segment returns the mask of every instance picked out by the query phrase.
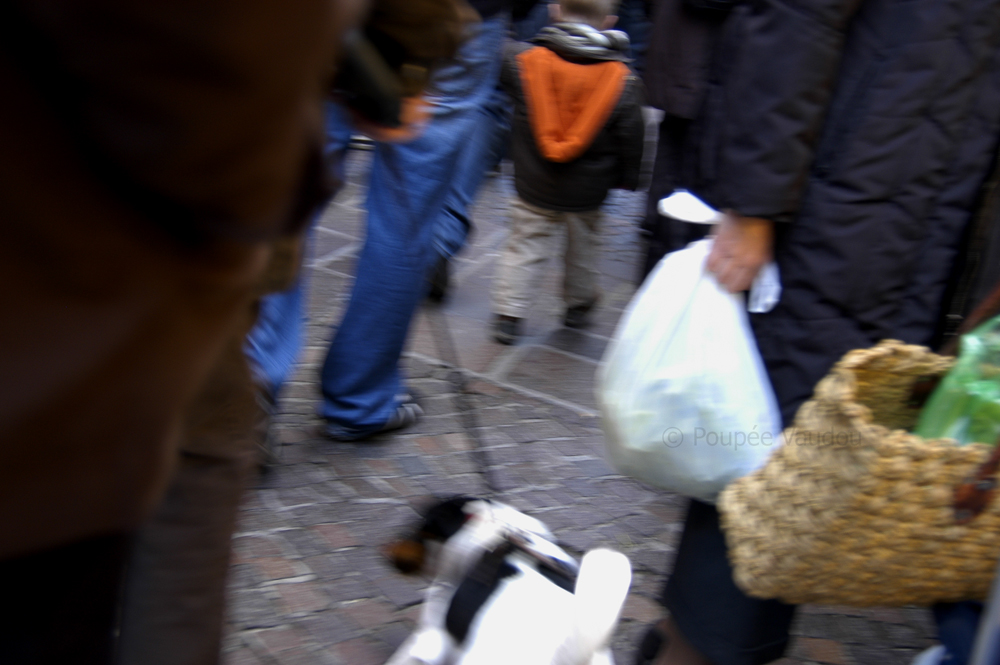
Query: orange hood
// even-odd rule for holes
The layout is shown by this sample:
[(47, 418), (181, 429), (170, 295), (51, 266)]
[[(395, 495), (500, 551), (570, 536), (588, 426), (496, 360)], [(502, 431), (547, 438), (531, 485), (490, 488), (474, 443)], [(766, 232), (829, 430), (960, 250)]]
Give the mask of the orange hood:
[(623, 63), (615, 61), (600, 62), (591, 64), (578, 64), (566, 61), (546, 47), (535, 47), (517, 55), (519, 70), (530, 122), (536, 143), (541, 153), (548, 161), (567, 162), (577, 158), (589, 147), (610, 116), (622, 93), (629, 70)]

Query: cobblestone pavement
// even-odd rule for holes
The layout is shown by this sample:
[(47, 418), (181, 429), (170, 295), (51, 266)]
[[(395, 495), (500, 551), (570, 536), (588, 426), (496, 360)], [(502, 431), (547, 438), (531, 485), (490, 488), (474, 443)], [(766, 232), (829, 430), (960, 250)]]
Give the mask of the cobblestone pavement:
[[(444, 306), (425, 305), (417, 316), (404, 362), (427, 415), (416, 427), (364, 444), (336, 444), (322, 439), (317, 433), (318, 368), (348, 295), (354, 261), (363, 231), (363, 205), (369, 152), (351, 151), (348, 184), (324, 214), (306, 270), (310, 287), (308, 344), (297, 375), (285, 391), (275, 425), (281, 463), (247, 494), (235, 543), (230, 585), (231, 606), (225, 658), (226, 665), (380, 665), (414, 627), (425, 582), (397, 574), (379, 553), (381, 546), (416, 523), (418, 510), (434, 496), (461, 493), (485, 495), (488, 489), (473, 450), (477, 438), (500, 490), (496, 497), (543, 520), (575, 555), (600, 544), (626, 552), (634, 568), (633, 584), (613, 646), (619, 664), (632, 662), (632, 650), (646, 625), (660, 618), (662, 610), (655, 600), (669, 568), (685, 509), (683, 498), (649, 489), (614, 472), (604, 460), (592, 382), (597, 363), (622, 310), (630, 298), (640, 251), (635, 223), (644, 207), (643, 194), (614, 192), (605, 206), (601, 261), (603, 299), (593, 325), (583, 332), (560, 327), (559, 266), (554, 264), (526, 326), (527, 338), (515, 347), (502, 347), (488, 339), (489, 291), (497, 251), (506, 234), (506, 210), (514, 192), (509, 172), (486, 179), (473, 213), (477, 229), (471, 244), (454, 262), (453, 289)], [(932, 627), (925, 609), (866, 609), (802, 607), (787, 665), (809, 662), (869, 665), (902, 665), (931, 643)], [(471, 398), (459, 399), (445, 331), (450, 331), (459, 364), (470, 381)], [(461, 411), (463, 401), (471, 402), (471, 412)]]

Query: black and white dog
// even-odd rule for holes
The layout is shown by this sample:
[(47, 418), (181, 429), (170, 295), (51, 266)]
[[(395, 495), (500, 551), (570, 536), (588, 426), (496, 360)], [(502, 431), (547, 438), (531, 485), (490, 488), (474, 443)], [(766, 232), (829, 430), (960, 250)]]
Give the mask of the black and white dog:
[(386, 665), (614, 665), (608, 645), (631, 582), (631, 567), (624, 554), (604, 549), (590, 550), (579, 563), (554, 543), (552, 535), (542, 522), (497, 501), (457, 496), (432, 506), (415, 536), (390, 546), (389, 555), (401, 571), (411, 573), (433, 568), (433, 581), (426, 593), (418, 626)]

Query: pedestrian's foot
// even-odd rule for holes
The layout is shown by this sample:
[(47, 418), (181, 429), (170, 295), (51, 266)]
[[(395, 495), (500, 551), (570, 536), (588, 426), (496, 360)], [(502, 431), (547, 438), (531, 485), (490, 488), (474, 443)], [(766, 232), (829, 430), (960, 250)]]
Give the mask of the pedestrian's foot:
[(510, 345), (514, 344), (520, 334), (520, 330), (521, 318), (504, 315), (496, 315), (493, 327), (493, 334), (495, 341), (505, 345)]
[(426, 279), (429, 283), (428, 298), (434, 302), (439, 303), (443, 301), (447, 294), (450, 279), (449, 270), (449, 259), (445, 256), (440, 256)]
[(665, 649), (667, 641), (665, 622), (660, 622), (649, 627), (643, 637), (637, 650), (635, 660), (635, 665), (653, 665), (658, 658)]
[(423, 409), (414, 401), (406, 401), (397, 405), (395, 410), (386, 422), (379, 428), (371, 430), (359, 430), (334, 423), (328, 422), (323, 431), (324, 435), (336, 441), (347, 442), (358, 442), (385, 433), (405, 428), (417, 423), (423, 415)]
[(568, 308), (565, 313), (564, 322), (564, 326), (572, 328), (582, 328), (589, 324), (589, 314), (598, 302), (596, 298), (588, 303)]

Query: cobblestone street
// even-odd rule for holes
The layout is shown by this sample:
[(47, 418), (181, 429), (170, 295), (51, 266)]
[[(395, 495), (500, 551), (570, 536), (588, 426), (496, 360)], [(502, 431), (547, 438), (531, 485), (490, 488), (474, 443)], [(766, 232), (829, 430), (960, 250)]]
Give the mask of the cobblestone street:
[[(514, 194), (510, 168), (485, 180), (472, 214), (477, 228), (469, 246), (453, 261), (452, 288), (444, 305), (423, 304), (412, 329), (405, 364), (426, 416), (414, 427), (361, 444), (332, 443), (318, 435), (318, 369), (349, 294), (355, 258), (363, 238), (363, 208), (370, 151), (350, 151), (347, 184), (327, 210), (315, 234), (306, 272), (309, 295), (308, 342), (295, 378), (284, 390), (274, 428), (281, 462), (247, 493), (235, 541), (230, 583), (230, 611), (225, 662), (229, 665), (381, 665), (414, 627), (426, 581), (398, 574), (382, 556), (379, 548), (417, 523), (419, 509), (436, 496), (455, 494), (489, 495), (476, 448), (485, 451), (486, 468), (500, 489), (494, 496), (544, 521), (576, 556), (595, 546), (611, 546), (630, 556), (634, 582), (613, 644), (618, 665), (631, 665), (634, 646), (647, 626), (663, 614), (656, 598), (670, 568), (685, 509), (684, 498), (650, 489), (617, 474), (603, 459), (603, 439), (593, 393), (593, 373), (619, 316), (632, 295), (640, 254), (637, 226), (645, 206), (644, 193), (614, 192), (605, 205), (601, 260), (603, 298), (592, 326), (580, 332), (561, 327), (561, 261), (554, 259), (518, 346), (499, 346), (489, 337), (490, 289), (497, 253), (506, 234), (506, 210)], [(913, 608), (864, 610), (811, 606), (802, 608), (795, 626), (795, 641), (785, 664), (815, 662), (836, 665), (903, 665), (932, 643), (933, 630), (927, 610)], [(467, 394), (457, 392), (459, 370), (469, 381)]]

